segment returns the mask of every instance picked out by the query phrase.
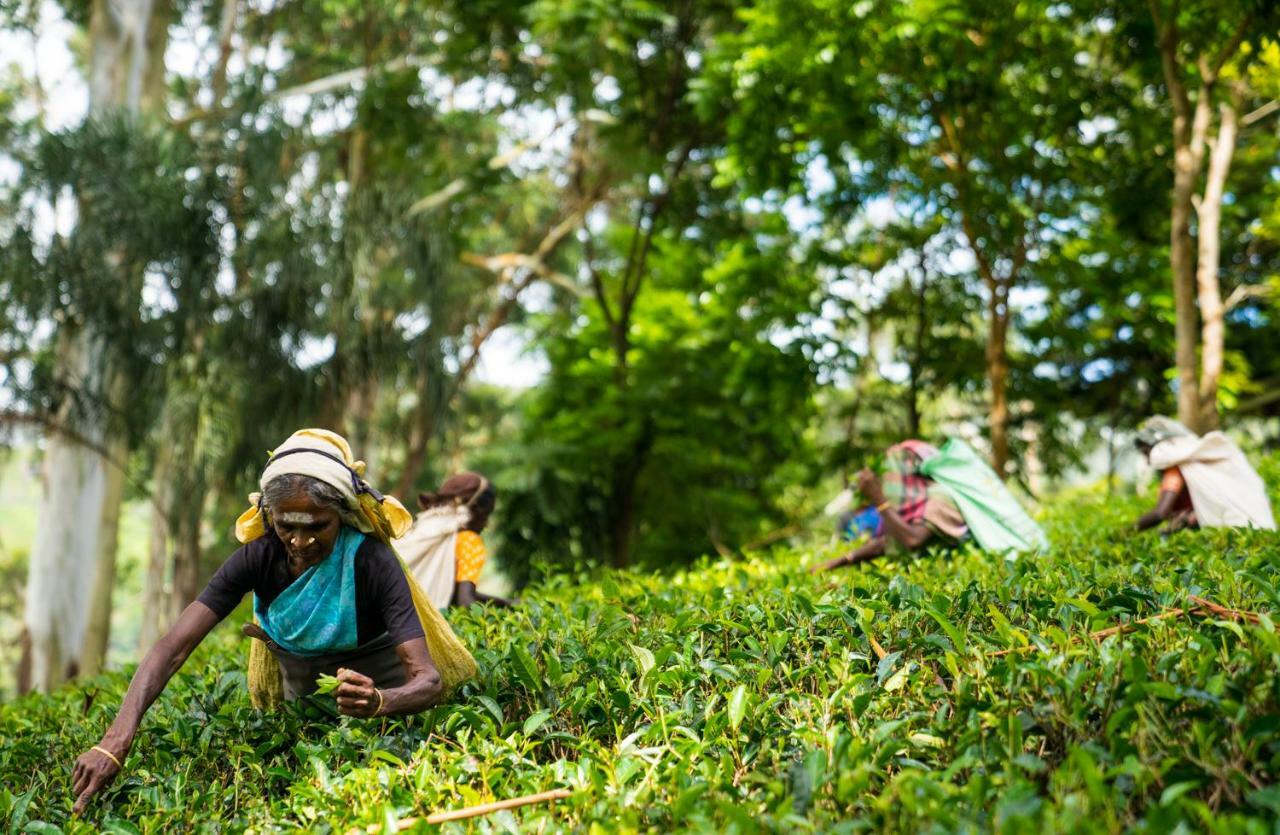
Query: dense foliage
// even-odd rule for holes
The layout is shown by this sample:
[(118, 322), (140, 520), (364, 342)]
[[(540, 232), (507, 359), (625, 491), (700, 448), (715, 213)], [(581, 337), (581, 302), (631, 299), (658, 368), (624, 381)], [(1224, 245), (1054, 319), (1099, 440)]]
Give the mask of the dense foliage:
[(1120, 533), (1139, 503), (1091, 493), (1063, 500), (1047, 522), (1054, 545), (1049, 554), (1008, 563), (968, 549), (814, 579), (802, 567), (825, 553), (822, 547), (710, 562), (665, 577), (613, 571), (577, 586), (562, 578), (531, 592), (517, 610), (450, 615), (476, 652), (483, 673), (452, 702), (413, 718), (371, 722), (336, 719), (325, 696), (265, 716), (250, 710), (243, 686), (244, 643), (224, 629), (188, 663), (145, 721), (123, 777), (84, 821), (68, 820), (70, 763), (99, 736), (119, 702), (126, 676), (114, 674), (0, 707), (0, 811), (15, 832), (112, 832), (296, 828), (341, 832), (561, 786), (575, 790), (571, 799), (481, 818), (480, 831), (586, 829), (595, 832), (682, 828), (719, 831), (818, 830), (1172, 831), (1176, 826), (1224, 832), (1268, 832), (1280, 810), (1280, 638), (1269, 615), (1257, 625), (1213, 618), (1165, 618), (1095, 643), (1085, 633), (1185, 604), (1190, 593), (1242, 610), (1274, 613), (1280, 605), (1275, 533), (1217, 531), (1161, 537)]

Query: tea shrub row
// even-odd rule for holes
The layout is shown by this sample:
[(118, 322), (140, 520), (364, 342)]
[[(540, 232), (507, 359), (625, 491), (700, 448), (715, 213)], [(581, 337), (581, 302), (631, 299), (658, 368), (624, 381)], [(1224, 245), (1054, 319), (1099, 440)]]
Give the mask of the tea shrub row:
[(119, 673), (0, 707), (0, 823), (18, 832), (362, 831), (447, 809), (567, 786), (571, 799), (444, 826), (451, 831), (1118, 831), (1274, 832), (1280, 811), (1280, 638), (1271, 617), (1254, 624), (1200, 617), (1160, 619), (1096, 643), (1086, 633), (1184, 605), (1190, 593), (1242, 611), (1280, 612), (1276, 534), (1213, 530), (1170, 538), (1122, 533), (1139, 504), (1084, 494), (1058, 503), (1048, 521), (1053, 551), (1011, 563), (969, 550), (810, 578), (803, 566), (831, 553), (820, 547), (710, 563), (668, 576), (610, 573), (583, 583), (555, 580), (531, 592), (514, 611), (450, 614), (480, 664), (482, 674), (451, 702), (413, 718), (367, 721), (335, 718), (331, 699), (319, 696), (268, 715), (250, 709), (244, 687), (245, 640), (226, 627), (195, 654), (146, 718), (122, 777), (84, 820), (70, 819), (70, 764), (109, 724), (128, 679)]

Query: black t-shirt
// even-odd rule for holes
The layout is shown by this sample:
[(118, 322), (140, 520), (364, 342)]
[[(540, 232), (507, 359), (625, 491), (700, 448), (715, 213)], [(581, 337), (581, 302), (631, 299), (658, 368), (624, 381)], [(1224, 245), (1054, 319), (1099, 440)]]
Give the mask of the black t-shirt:
[[(367, 535), (356, 553), (354, 562), (356, 609), (358, 642), (363, 644), (387, 632), (395, 645), (425, 636), (400, 562), (387, 545)], [(253, 592), (267, 605), (292, 583), (285, 547), (272, 530), (265, 535), (241, 547), (221, 566), (197, 599), (211, 609), (221, 619), (229, 615), (239, 604), (246, 593)]]

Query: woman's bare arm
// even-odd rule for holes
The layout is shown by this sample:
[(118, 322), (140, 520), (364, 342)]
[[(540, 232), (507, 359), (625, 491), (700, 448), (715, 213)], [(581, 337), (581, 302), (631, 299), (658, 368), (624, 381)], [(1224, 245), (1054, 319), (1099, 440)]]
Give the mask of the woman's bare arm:
[(886, 551), (886, 543), (884, 537), (880, 536), (871, 539), (857, 548), (841, 556), (810, 568), (810, 573), (816, 573), (823, 572), (868, 561), (884, 555)]
[(886, 534), (892, 537), (903, 546), (909, 550), (919, 549), (933, 534), (926, 524), (922, 521), (916, 524), (909, 524), (900, 516), (896, 508), (889, 507), (885, 509), (881, 514)]
[[(127, 756), (138, 728), (145, 713), (192, 652), (221, 619), (203, 603), (196, 601), (187, 606), (174, 625), (145, 656), (134, 675), (116, 717), (98, 745), (122, 764)], [(79, 757), (73, 769), (72, 784), (77, 800), (73, 809), (74, 814), (82, 812), (92, 797), (108, 785), (120, 770), (116, 762), (102, 752), (90, 749)]]
[(475, 583), (468, 581), (461, 581), (456, 584), (451, 606), (468, 607), (476, 603), (496, 605), (502, 607), (511, 607), (515, 605), (513, 601), (500, 597), (479, 592), (476, 587)]
[(1171, 490), (1162, 490), (1159, 495), (1156, 507), (1141, 516), (1135, 524), (1135, 528), (1140, 531), (1148, 529), (1157, 525), (1171, 516), (1179, 494)]

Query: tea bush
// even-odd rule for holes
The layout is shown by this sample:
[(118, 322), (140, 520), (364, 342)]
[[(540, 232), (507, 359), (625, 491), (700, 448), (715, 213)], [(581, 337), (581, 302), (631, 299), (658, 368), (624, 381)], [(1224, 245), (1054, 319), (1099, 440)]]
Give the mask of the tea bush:
[(118, 674), (0, 706), (0, 822), (24, 832), (365, 831), (446, 809), (562, 787), (575, 790), (570, 799), (443, 826), (448, 831), (1023, 831), (1273, 832), (1280, 809), (1280, 636), (1265, 614), (1258, 625), (1204, 617), (1163, 618), (1095, 643), (1086, 633), (1183, 605), (1192, 593), (1233, 608), (1267, 613), (1280, 609), (1275, 533), (1208, 531), (1169, 538), (1121, 533), (1138, 504), (1084, 493), (1061, 503), (1048, 521), (1053, 552), (1012, 562), (965, 550), (810, 578), (803, 566), (831, 554), (821, 547), (711, 563), (670, 576), (610, 574), (580, 585), (557, 580), (528, 594), (520, 608), (449, 615), (478, 658), (482, 674), (451, 702), (416, 717), (367, 721), (336, 718), (331, 698), (318, 696), (265, 715), (250, 709), (244, 687), (245, 641), (226, 627), (195, 654), (147, 716), (122, 776), (82, 821), (70, 818), (69, 773), (74, 758), (98, 739), (119, 704), (127, 676)]

